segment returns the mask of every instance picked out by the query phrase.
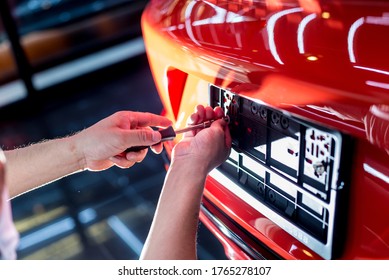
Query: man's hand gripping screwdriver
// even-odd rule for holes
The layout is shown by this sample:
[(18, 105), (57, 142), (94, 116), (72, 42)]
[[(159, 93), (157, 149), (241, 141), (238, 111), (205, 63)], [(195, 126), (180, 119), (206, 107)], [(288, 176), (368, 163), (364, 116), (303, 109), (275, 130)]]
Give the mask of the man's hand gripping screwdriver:
[[(206, 128), (211, 126), (211, 124), (216, 120), (210, 120), (194, 125), (190, 125), (184, 128), (176, 130), (174, 130), (172, 126), (170, 126), (164, 129), (158, 131), (161, 135), (161, 142), (169, 141), (174, 139), (175, 138), (177, 134), (181, 134), (190, 131)], [(136, 152), (147, 148), (151, 146), (134, 146), (125, 150), (125, 153), (132, 152)], [(222, 118), (228, 123), (229, 123), (229, 118), (230, 117), (226, 116)]]

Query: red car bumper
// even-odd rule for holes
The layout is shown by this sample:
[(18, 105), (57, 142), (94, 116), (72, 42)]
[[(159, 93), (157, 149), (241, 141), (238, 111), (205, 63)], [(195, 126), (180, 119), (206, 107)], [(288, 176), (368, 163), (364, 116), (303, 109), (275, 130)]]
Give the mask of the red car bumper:
[[(143, 15), (142, 25), (147, 53), (155, 82), (168, 117), (180, 128), (198, 103), (221, 106), (232, 119), (233, 151), (228, 162), (211, 173), (207, 182), (200, 219), (223, 243), (227, 256), (233, 259), (279, 258), (286, 259), (389, 259), (389, 221), (386, 217), (389, 209), (389, 61), (386, 51), (389, 46), (389, 5), (384, 1), (370, 2), (328, 1), (324, 4), (314, 1), (264, 1), (260, 3), (249, 1), (183, 1), (151, 1)], [(165, 147), (170, 151), (173, 144)]]

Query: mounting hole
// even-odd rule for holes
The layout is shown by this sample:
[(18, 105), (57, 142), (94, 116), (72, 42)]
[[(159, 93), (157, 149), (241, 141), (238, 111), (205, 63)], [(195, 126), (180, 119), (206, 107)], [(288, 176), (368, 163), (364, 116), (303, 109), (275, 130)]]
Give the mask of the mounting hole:
[(267, 109), (265, 107), (261, 107), (260, 110), (260, 114), (263, 119), (266, 119), (267, 117)]
[(276, 196), (273, 190), (270, 190), (268, 194), (268, 199), (269, 197), (270, 202), (274, 203), (276, 199)]
[(271, 116), (271, 120), (273, 124), (278, 125), (280, 122), (280, 115), (278, 113), (272, 112)]
[(265, 187), (263, 183), (262, 182), (258, 182), (257, 187), (258, 191), (261, 196), (264, 196), (265, 194)]
[(257, 114), (258, 112), (258, 108), (256, 104), (255, 103), (251, 103), (251, 110), (252, 114)]
[(285, 129), (287, 129), (289, 126), (289, 121), (286, 117), (282, 116), (281, 119), (281, 127)]

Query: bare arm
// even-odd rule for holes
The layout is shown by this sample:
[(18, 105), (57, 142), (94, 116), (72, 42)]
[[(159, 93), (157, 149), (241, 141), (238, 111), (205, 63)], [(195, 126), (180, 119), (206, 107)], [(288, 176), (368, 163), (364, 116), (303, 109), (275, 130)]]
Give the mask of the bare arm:
[(82, 170), (82, 156), (77, 151), (74, 144), (70, 139), (65, 138), (42, 142), (26, 147), (9, 151), (5, 151), (7, 161), (6, 172), (6, 180), (9, 190), (11, 198), (23, 193), (29, 190), (43, 185), (67, 175)]
[[(147, 149), (137, 152), (123, 153), (123, 151), (132, 146), (147, 145), (153, 145), (160, 141), (160, 134), (152, 130), (149, 126), (170, 126), (170, 121), (163, 117), (148, 113), (120, 111), (102, 120), (90, 127), (74, 135), (58, 139), (44, 141), (22, 148), (11, 150), (5, 152), (7, 162), (6, 179), (11, 198), (73, 173), (84, 170), (99, 171), (107, 169), (114, 165), (124, 168), (130, 167), (143, 160), (147, 153)], [(159, 144), (152, 148), (157, 153), (161, 152), (163, 146)]]
[(198, 170), (192, 169), (194, 167), (188, 161), (182, 162), (177, 161), (171, 167), (166, 179), (150, 232), (147, 242), (141, 258), (146, 259), (196, 259), (196, 241), (199, 210), (206, 174)]
[[(141, 259), (197, 259), (196, 246), (197, 231), (200, 205), (201, 201), (206, 177), (211, 170), (221, 164), (227, 157), (230, 151), (231, 141), (227, 124), (221, 119), (214, 122), (210, 128), (204, 129), (197, 133), (185, 136), (185, 138), (175, 146), (172, 156), (172, 161), (167, 174), (151, 228), (143, 250), (141, 255)], [(224, 115), (219, 107), (213, 111), (210, 107), (197, 106), (197, 112), (191, 116), (195, 123), (210, 119), (220, 118)]]

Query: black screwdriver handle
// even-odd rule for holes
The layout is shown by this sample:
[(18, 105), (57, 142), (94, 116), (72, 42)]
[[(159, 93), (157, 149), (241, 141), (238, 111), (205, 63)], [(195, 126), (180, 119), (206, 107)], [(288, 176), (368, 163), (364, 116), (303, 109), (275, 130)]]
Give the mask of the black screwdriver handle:
[[(173, 140), (176, 136), (176, 134), (172, 126), (170, 126), (166, 128), (158, 131), (161, 135), (161, 139), (160, 143), (163, 142)], [(125, 153), (132, 152), (137, 152), (150, 147), (151, 146), (134, 146), (125, 150)]]
[(132, 146), (134, 147), (127, 148), (125, 151), (125, 153), (132, 152), (137, 152), (142, 150), (145, 149), (149, 148), (151, 146)]

